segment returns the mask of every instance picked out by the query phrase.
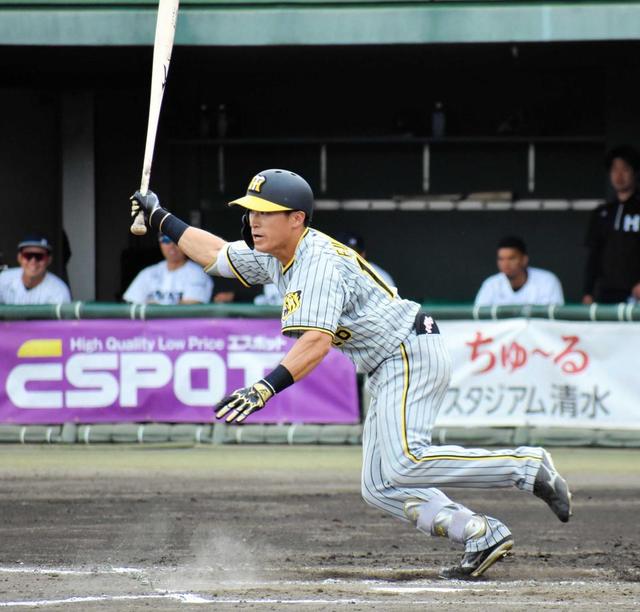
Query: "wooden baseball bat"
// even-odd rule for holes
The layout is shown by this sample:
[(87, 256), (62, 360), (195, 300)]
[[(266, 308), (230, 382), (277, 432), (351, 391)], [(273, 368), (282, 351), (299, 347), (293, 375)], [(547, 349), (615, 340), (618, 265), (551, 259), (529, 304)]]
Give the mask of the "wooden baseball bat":
[[(143, 195), (147, 193), (150, 181), (151, 169), (161, 105), (169, 68), (179, 5), (179, 0), (159, 0), (154, 46), (151, 86), (147, 132), (140, 191)], [(136, 235), (145, 235), (147, 230), (144, 220), (143, 212), (141, 210), (136, 216), (129, 230)]]

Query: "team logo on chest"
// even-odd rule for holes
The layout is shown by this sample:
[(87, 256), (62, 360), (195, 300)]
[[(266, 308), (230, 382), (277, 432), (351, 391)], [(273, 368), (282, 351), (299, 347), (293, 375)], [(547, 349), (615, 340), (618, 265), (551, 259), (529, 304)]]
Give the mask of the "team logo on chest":
[(623, 228), (625, 232), (633, 232), (637, 233), (640, 232), (640, 214), (632, 215), (628, 214), (624, 216)]
[(282, 321), (284, 321), (293, 313), (300, 308), (301, 302), (301, 290), (297, 290), (299, 291), (290, 292), (285, 295), (283, 300)]

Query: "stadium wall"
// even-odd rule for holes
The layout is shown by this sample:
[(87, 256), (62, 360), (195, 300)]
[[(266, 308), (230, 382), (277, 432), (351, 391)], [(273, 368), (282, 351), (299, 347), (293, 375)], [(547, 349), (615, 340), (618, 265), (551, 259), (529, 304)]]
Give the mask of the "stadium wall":
[[(451, 348), (454, 358), (453, 403), (447, 399), (433, 439), (440, 443), (582, 445), (613, 446), (640, 446), (639, 422), (629, 402), (635, 379), (624, 374), (624, 367), (634, 367), (624, 355), (617, 357), (616, 351), (602, 352), (602, 338), (610, 338), (615, 345), (616, 333), (632, 339), (638, 332), (640, 306), (500, 307), (436, 306), (425, 304), (424, 308), (437, 317), (446, 334), (453, 342)], [(83, 443), (120, 442), (331, 444), (360, 442), (361, 426), (357, 424), (256, 424), (234, 427), (209, 423), (142, 422), (94, 423), (77, 420), (61, 424), (0, 423), (0, 441), (11, 442)], [(0, 317), (5, 332), (11, 332), (11, 321), (58, 319), (61, 326), (73, 320), (75, 336), (83, 335), (83, 321), (97, 320), (103, 324), (111, 320), (124, 318), (130, 322), (178, 317), (194, 320), (200, 317), (241, 316), (253, 318), (277, 315), (278, 308), (241, 306), (139, 307), (114, 304), (84, 304), (80, 302), (63, 306), (0, 307)], [(484, 373), (496, 366), (494, 374), (485, 380), (460, 374), (466, 367), (457, 353), (468, 351), (464, 345), (474, 330), (483, 336), (480, 350), (471, 352), (471, 366)], [(554, 388), (555, 400), (543, 408), (546, 382)], [(489, 392), (488, 404), (481, 408), (476, 394)], [(515, 414), (516, 396), (521, 390), (526, 394), (516, 400), (522, 404)], [(511, 395), (504, 406), (502, 400), (505, 388)], [(238, 319), (238, 334), (248, 328)], [(362, 408), (366, 411), (366, 391)], [(502, 388), (499, 399), (495, 391)]]

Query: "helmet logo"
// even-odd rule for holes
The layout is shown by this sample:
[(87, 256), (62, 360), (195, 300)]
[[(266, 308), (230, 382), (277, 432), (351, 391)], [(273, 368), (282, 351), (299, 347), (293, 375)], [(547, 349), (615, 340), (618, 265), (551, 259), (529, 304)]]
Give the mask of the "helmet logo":
[(252, 191), (257, 193), (261, 193), (262, 186), (266, 180), (265, 176), (259, 175), (255, 175), (251, 181), (248, 188), (248, 191)]

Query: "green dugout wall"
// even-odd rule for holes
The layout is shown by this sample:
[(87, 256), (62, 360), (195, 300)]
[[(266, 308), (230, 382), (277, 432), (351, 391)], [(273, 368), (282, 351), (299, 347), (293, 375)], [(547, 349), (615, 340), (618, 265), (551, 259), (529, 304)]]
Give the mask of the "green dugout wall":
[[(515, 41), (530, 42), (616, 40), (636, 39), (638, 33), (640, 7), (634, 2), (451, 2), (396, 0), (353, 0), (340, 2), (305, 0), (276, 1), (268, 0), (214, 2), (203, 0), (183, 0), (176, 39), (178, 45), (220, 46), (476, 43)], [(149, 44), (153, 37), (153, 22), (150, 16), (157, 4), (152, 0), (118, 2), (105, 0), (81, 1), (46, 0), (38, 2), (3, 0), (0, 4), (0, 44), (21, 45), (132, 45)]]
[[(171, 306), (153, 304), (147, 305), (104, 303), (88, 303), (77, 301), (67, 304), (55, 304), (24, 306), (0, 305), (0, 321), (55, 320), (127, 319), (136, 320), (184, 318), (279, 318), (282, 308), (275, 306), (258, 306), (251, 304), (202, 304)], [(432, 316), (441, 320), (498, 320), (518, 317), (573, 321), (600, 321), (635, 322), (640, 321), (640, 304), (629, 304), (607, 305), (594, 303), (590, 306), (578, 305), (550, 306), (528, 305), (477, 307), (466, 304), (440, 304), (426, 303), (421, 306)]]

